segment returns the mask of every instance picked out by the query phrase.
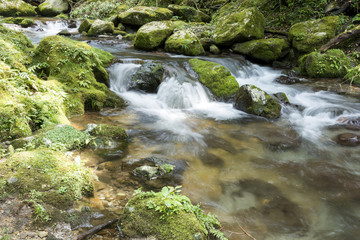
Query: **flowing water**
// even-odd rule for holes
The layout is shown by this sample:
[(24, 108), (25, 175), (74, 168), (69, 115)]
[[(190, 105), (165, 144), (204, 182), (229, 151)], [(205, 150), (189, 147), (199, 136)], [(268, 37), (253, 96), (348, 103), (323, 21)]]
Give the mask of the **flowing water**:
[[(227, 103), (215, 101), (210, 92), (197, 81), (187, 62), (191, 58), (159, 52), (149, 53), (136, 50), (127, 42), (115, 38), (101, 39), (83, 39), (77, 35), (75, 39), (88, 41), (90, 45), (112, 52), (118, 61), (110, 67), (111, 89), (128, 102), (128, 107), (121, 111), (114, 110), (97, 114), (92, 113), (73, 119), (74, 124), (85, 126), (88, 122), (117, 124), (127, 129), (131, 142), (126, 152), (115, 154), (110, 150), (101, 156), (99, 162), (110, 162), (114, 164), (113, 170), (114, 174), (100, 177), (105, 183), (119, 182), (122, 163), (158, 154), (169, 158), (188, 161), (188, 165), (183, 177), (183, 194), (189, 196), (194, 203), (200, 203), (204, 209), (218, 216), (229, 239), (250, 239), (242, 232), (241, 227), (258, 239), (275, 240), (287, 239), (312, 240), (316, 239), (339, 240), (353, 240), (360, 238), (360, 148), (339, 146), (334, 140), (338, 133), (352, 132), (341, 127), (332, 128), (343, 119), (360, 118), (360, 104), (358, 99), (325, 91), (313, 91), (313, 82), (305, 79), (299, 83), (291, 85), (281, 85), (274, 80), (281, 75), (281, 71), (254, 64), (237, 55), (216, 56), (199, 58), (219, 63), (230, 69), (240, 85), (253, 84), (270, 93), (285, 92), (292, 104), (283, 106), (281, 118), (273, 121), (247, 114), (234, 109), (231, 102)], [(166, 69), (165, 77), (156, 94), (151, 94), (127, 90), (129, 79), (143, 63), (149, 61), (162, 63)], [(35, 42), (45, 36), (51, 35), (67, 27), (63, 22), (59, 21), (40, 25), (43, 31), (36, 31), (36, 27), (26, 30), (26, 34)], [(123, 186), (114, 184), (112, 191), (121, 191)]]

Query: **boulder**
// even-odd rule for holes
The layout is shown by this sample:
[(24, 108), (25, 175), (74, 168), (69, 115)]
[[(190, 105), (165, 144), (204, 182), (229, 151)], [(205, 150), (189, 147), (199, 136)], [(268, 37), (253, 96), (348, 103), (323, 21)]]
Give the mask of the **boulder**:
[(56, 35), (67, 36), (71, 36), (71, 32), (70, 34), (69, 30), (65, 29), (63, 30), (62, 30)]
[(165, 50), (172, 53), (182, 54), (190, 56), (202, 55), (206, 53), (200, 41), (197, 37), (192, 31), (186, 30), (180, 30), (178, 31), (177, 31), (166, 40), (165, 45)]
[(216, 45), (212, 44), (209, 49), (210, 53), (217, 55), (218, 55), (222, 52), (221, 51)]
[(149, 93), (153, 93), (157, 92), (157, 88), (161, 83), (163, 78), (164, 70), (163, 65), (159, 63), (149, 62), (147, 62), (143, 65), (142, 65), (132, 77), (128, 87), (129, 90), (141, 90)]
[(345, 146), (356, 146), (360, 144), (360, 136), (352, 133), (343, 133), (338, 135), (335, 140), (338, 144)]
[(193, 70), (197, 73), (199, 81), (209, 89), (214, 94), (216, 98), (224, 100), (228, 100), (235, 94), (239, 87), (239, 85), (235, 78), (231, 74), (230, 70), (219, 64), (213, 62), (205, 61), (197, 59), (192, 59), (188, 61)]
[(0, 0), (0, 16), (36, 16), (37, 14), (35, 10), (35, 7), (29, 4), (28, 4), (21, 0)]
[(26, 18), (20, 17), (9, 17), (1, 20), (1, 22), (5, 23), (16, 24), (20, 25), (21, 26), (26, 28), (27, 27), (31, 26), (35, 24), (33, 19)]
[(289, 49), (289, 45), (287, 41), (283, 39), (277, 38), (269, 38), (267, 39), (254, 40), (243, 43), (239, 43), (235, 44), (232, 48), (234, 52), (246, 55), (254, 59), (265, 62), (272, 62), (278, 59), (284, 57), (288, 53)]
[(349, 70), (347, 74), (345, 76), (345, 80), (351, 84), (353, 84), (359, 86), (360, 86), (360, 65), (357, 66)]
[(349, 57), (347, 57), (343, 51), (339, 49), (331, 49), (326, 52), (322, 54), (318, 52), (313, 52), (300, 58), (300, 68), (301, 74), (312, 77), (326, 78), (330, 78), (343, 77), (347, 74), (347, 70), (351, 68), (351, 61)]
[[(92, 138), (88, 145), (90, 147), (96, 149), (116, 149), (111, 155), (116, 156), (121, 155), (126, 148), (128, 144), (128, 136), (125, 130), (119, 126), (115, 126), (103, 124), (88, 124), (86, 127), (85, 132), (89, 134)], [(107, 150), (108, 155), (110, 150)]]
[(99, 35), (104, 34), (112, 34), (114, 30), (114, 25), (112, 22), (108, 22), (104, 21), (97, 19), (99, 20), (95, 20), (88, 31), (88, 35), (91, 36)]
[(38, 9), (41, 15), (44, 16), (50, 16), (48, 17), (56, 16), (59, 14), (66, 12), (69, 10), (69, 5), (67, 0), (46, 0), (46, 1), (38, 6)]
[(235, 43), (243, 42), (255, 39), (260, 39), (264, 37), (265, 18), (262, 13), (254, 8), (250, 8), (239, 11), (220, 19), (218, 24), (216, 26), (214, 36), (215, 44), (223, 46), (229, 46)]
[(178, 16), (185, 21), (194, 22), (209, 22), (211, 19), (211, 17), (204, 13), (192, 7), (188, 6), (184, 6), (172, 4), (168, 6), (168, 10), (169, 8), (173, 12), (175, 16)]
[(121, 23), (126, 24), (138, 26), (141, 26), (147, 23), (154, 21), (161, 21), (168, 20), (173, 16), (173, 12), (171, 10), (164, 8), (153, 7), (137, 6), (119, 14), (119, 19)]
[(260, 116), (271, 119), (279, 118), (281, 111), (281, 105), (271, 96), (264, 91), (257, 87), (253, 85), (246, 84), (240, 87), (235, 96), (234, 100), (235, 104), (235, 108), (248, 113)]
[(329, 16), (321, 19), (305, 21), (305, 22), (298, 23), (294, 25), (290, 28), (288, 36), (289, 40), (294, 48), (301, 52), (309, 53), (320, 47), (326, 43), (336, 35), (336, 32), (340, 24), (340, 18), (337, 16)]
[(89, 19), (85, 19), (80, 25), (78, 29), (78, 32), (81, 33), (85, 32), (87, 33), (91, 27), (91, 26), (94, 22), (94, 21)]
[(175, 27), (175, 25), (170, 21), (153, 21), (142, 26), (137, 32), (135, 39), (134, 46), (139, 49), (146, 50), (152, 50), (160, 47), (164, 44), (166, 39), (172, 34)]

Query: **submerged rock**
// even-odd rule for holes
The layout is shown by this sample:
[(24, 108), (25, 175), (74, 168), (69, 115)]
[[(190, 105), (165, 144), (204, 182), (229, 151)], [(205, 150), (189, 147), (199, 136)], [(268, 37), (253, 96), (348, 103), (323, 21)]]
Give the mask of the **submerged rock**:
[(69, 6), (68, 1), (64, 0), (46, 0), (44, 3), (40, 4), (38, 8), (41, 15), (44, 16), (50, 16), (48, 17), (56, 16), (59, 14), (66, 12), (69, 10)]
[(347, 74), (347, 70), (351, 68), (351, 61), (349, 57), (345, 55), (343, 51), (339, 49), (331, 49), (326, 52), (322, 54), (318, 52), (313, 52), (300, 58), (300, 68), (301, 74), (312, 77), (319, 77), (330, 78), (343, 77)]
[(265, 62), (272, 62), (279, 59), (283, 57), (288, 53), (289, 49), (289, 45), (286, 40), (278, 38), (270, 38), (266, 39), (254, 40), (248, 42), (235, 44), (232, 48), (234, 52), (246, 55), (256, 60), (259, 60)]
[(94, 21), (91, 25), (89, 30), (88, 31), (88, 35), (91, 36), (99, 35), (104, 34), (112, 34), (114, 31), (114, 25), (112, 22), (108, 22), (104, 21), (97, 19), (99, 20)]
[(288, 37), (290, 42), (291, 42), (293, 47), (297, 49), (298, 51), (307, 53), (313, 51), (328, 42), (331, 38), (335, 37), (337, 29), (340, 23), (340, 18), (337, 16), (331, 16), (315, 20), (311, 20), (295, 24), (290, 28)]
[(35, 7), (21, 0), (0, 0), (0, 16), (36, 16), (36, 14)]
[(171, 10), (164, 8), (152, 7), (138, 6), (129, 9), (126, 11), (119, 14), (119, 21), (124, 24), (134, 25), (137, 26), (141, 26), (147, 23), (154, 21), (161, 21), (168, 20), (173, 16), (173, 12)]
[(221, 18), (216, 26), (214, 36), (215, 44), (223, 46), (229, 46), (235, 43), (243, 42), (255, 39), (259, 39), (264, 37), (265, 18), (262, 13), (254, 8), (249, 8), (243, 10), (239, 12), (236, 12), (228, 16)]
[(168, 38), (165, 43), (165, 50), (169, 52), (174, 53), (182, 54), (190, 56), (204, 55), (205, 51), (199, 39), (198, 38), (192, 31), (188, 30), (180, 30), (178, 31), (177, 31)]
[(216, 97), (220, 99), (227, 100), (233, 96), (238, 89), (239, 85), (235, 78), (231, 74), (230, 70), (219, 64), (213, 62), (205, 61), (197, 59), (192, 59), (188, 61), (193, 70), (197, 73), (199, 81), (207, 87)]
[(264, 91), (260, 89), (253, 85), (246, 84), (240, 87), (236, 94), (234, 98), (235, 104), (235, 108), (248, 113), (253, 114), (267, 118), (274, 119), (280, 117), (281, 109), (281, 105), (272, 97)]
[(141, 90), (149, 93), (153, 93), (157, 92), (157, 90), (162, 81), (164, 73), (164, 69), (162, 64), (153, 62), (145, 62), (147, 63), (143, 64), (131, 78), (131, 80), (129, 84), (129, 90)]
[(360, 136), (352, 133), (343, 133), (338, 135), (335, 140), (338, 144), (346, 146), (356, 146), (360, 144)]

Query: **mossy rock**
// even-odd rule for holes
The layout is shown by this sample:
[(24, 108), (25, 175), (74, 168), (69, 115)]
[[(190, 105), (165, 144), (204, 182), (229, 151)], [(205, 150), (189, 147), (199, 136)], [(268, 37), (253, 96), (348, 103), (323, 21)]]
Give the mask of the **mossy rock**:
[(254, 8), (248, 8), (219, 19), (219, 22), (216, 26), (214, 37), (216, 45), (229, 46), (235, 43), (243, 42), (255, 39), (260, 39), (264, 37), (265, 18), (260, 11)]
[(235, 108), (248, 113), (260, 116), (271, 119), (275, 119), (280, 117), (281, 111), (281, 105), (271, 96), (264, 91), (257, 87), (253, 85), (246, 84), (240, 87), (236, 94), (234, 98)]
[(21, 0), (0, 0), (0, 16), (34, 16), (38, 15), (36, 14), (35, 7), (29, 4), (28, 4)]
[(345, 80), (351, 84), (353, 84), (359, 86), (360, 86), (360, 65), (357, 66), (349, 70), (347, 74), (345, 76)]
[(347, 73), (347, 72), (351, 67), (351, 61), (349, 57), (345, 55), (343, 51), (339, 49), (332, 49), (322, 54), (318, 52), (313, 52), (300, 58), (300, 66), (301, 74), (311, 77), (328, 78), (344, 77)]
[(135, 39), (134, 46), (139, 49), (146, 50), (152, 50), (163, 46), (165, 42), (166, 39), (172, 34), (175, 27), (175, 25), (170, 21), (153, 21), (142, 26), (137, 32)]
[(276, 38), (269, 38), (267, 39), (263, 39), (248, 41), (249, 42), (235, 44), (232, 48), (234, 52), (246, 55), (254, 59), (259, 60), (265, 62), (272, 62), (281, 58), (285, 56), (289, 51), (289, 46), (288, 42), (284, 39)]
[(114, 107), (122, 107), (124, 102), (118, 97), (118, 101), (106, 86), (109, 84), (109, 77), (105, 67), (112, 62), (113, 56), (109, 53), (92, 47), (85, 43), (76, 41), (59, 36), (51, 36), (42, 39), (35, 51), (32, 64), (40, 66), (38, 70), (39, 73), (45, 73), (49, 79), (55, 79), (64, 84), (68, 96), (65, 102), (67, 108), (66, 115), (71, 116), (83, 114), (85, 110), (92, 110), (97, 111), (113, 102)]
[[(178, 194), (178, 190), (170, 187), (164, 187), (159, 193), (151, 192), (142, 192), (138, 190), (135, 195), (126, 205), (120, 217), (119, 224), (124, 235), (131, 238), (155, 237), (156, 239), (163, 240), (174, 239), (181, 240), (200, 239), (198, 240), (211, 238), (210, 232), (216, 231), (221, 235), (223, 234), (216, 230), (215, 226), (220, 225), (213, 215), (205, 215), (201, 209), (197, 206), (192, 205), (190, 199), (185, 196)], [(210, 225), (212, 230), (208, 229)]]
[(204, 13), (192, 7), (188, 6), (184, 6), (172, 4), (167, 7), (173, 12), (175, 16), (178, 16), (185, 21), (196, 22), (209, 22), (211, 19), (211, 17)]
[(56, 16), (69, 10), (69, 4), (67, 0), (46, 0), (46, 1), (39, 5), (38, 7), (39, 13), (43, 16), (47, 16), (51, 17)]
[(199, 39), (198, 38), (192, 31), (188, 30), (181, 30), (177, 31), (168, 38), (165, 43), (165, 50), (168, 52), (187, 55), (190, 56), (204, 55), (205, 51)]
[(85, 33), (87, 33), (91, 27), (91, 26), (94, 22), (94, 21), (89, 19), (85, 19), (80, 25), (78, 29), (79, 33), (87, 32)]
[(118, 126), (115, 126), (103, 124), (96, 125), (98, 124), (88, 124), (86, 128), (86, 132), (88, 132), (91, 136), (96, 137), (102, 137), (109, 138), (115, 140), (128, 140), (128, 136), (125, 130), (122, 128)]
[(219, 64), (213, 62), (205, 61), (197, 59), (192, 59), (188, 61), (193, 70), (197, 73), (199, 81), (208, 88), (218, 99), (227, 100), (233, 96), (238, 89), (239, 85), (235, 78), (231, 74), (230, 70)]
[(34, 25), (34, 20), (29, 18), (17, 17), (9, 17), (1, 20), (1, 22), (5, 23), (16, 24), (20, 25), (21, 26), (26, 28), (27, 27)]
[(88, 35), (91, 36), (99, 35), (104, 34), (112, 34), (114, 31), (114, 25), (112, 22), (108, 22), (100, 20), (97, 20), (92, 23), (90, 28), (88, 31)]
[(170, 20), (174, 13), (170, 10), (165, 8), (153, 7), (137, 6), (119, 14), (119, 19), (121, 23), (126, 24), (138, 26), (141, 26), (147, 23), (154, 21), (159, 21)]
[(163, 79), (164, 71), (165, 73), (164, 68), (162, 64), (161, 63), (149, 62), (144, 63), (131, 78), (128, 88), (130, 90), (139, 90), (144, 91), (150, 93), (156, 93), (158, 88), (161, 83)]
[[(7, 184), (3, 186), (2, 193), (17, 194), (33, 204), (38, 205), (48, 204), (59, 209), (65, 209), (73, 205), (74, 201), (79, 199), (84, 195), (88, 195), (93, 192), (92, 173), (81, 164), (81, 162), (76, 162), (66, 157), (64, 153), (60, 152), (56, 152), (48, 149), (40, 149), (31, 151), (18, 152), (0, 162), (0, 166), (5, 172), (0, 178), (7, 180)], [(48, 221), (52, 216), (49, 216)]]
[(293, 47), (299, 51), (307, 53), (311, 52), (325, 44), (336, 35), (336, 31), (337, 32), (340, 25), (340, 18), (337, 16), (328, 16), (330, 17), (325, 17), (321, 19), (305, 21), (305, 22), (298, 23), (294, 25), (290, 28), (288, 37), (290, 42), (291, 42)]
[(162, 7), (166, 8), (175, 1), (171, 0), (142, 0), (137, 4), (140, 6), (147, 6), (158, 7)]

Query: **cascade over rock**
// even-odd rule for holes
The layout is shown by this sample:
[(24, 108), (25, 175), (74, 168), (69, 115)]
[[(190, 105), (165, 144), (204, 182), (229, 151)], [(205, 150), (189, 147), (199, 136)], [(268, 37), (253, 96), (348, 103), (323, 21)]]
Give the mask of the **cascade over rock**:
[(129, 90), (141, 90), (150, 93), (154, 93), (156, 92), (159, 85), (161, 84), (164, 72), (163, 64), (151, 62), (147, 62), (139, 68), (137, 72), (133, 75), (129, 84)]
[(41, 15), (44, 16), (55, 16), (61, 13), (67, 12), (69, 9), (69, 5), (67, 0), (46, 0), (44, 3), (40, 4), (38, 8)]
[(279, 118), (281, 110), (281, 105), (272, 97), (267, 93), (259, 88), (253, 85), (246, 84), (240, 87), (236, 94), (234, 99), (235, 103), (235, 108), (243, 111), (248, 113), (272, 119)]
[(134, 25), (137, 26), (141, 26), (147, 23), (154, 21), (161, 21), (168, 20), (173, 16), (173, 12), (170, 10), (165, 8), (153, 7), (138, 6), (129, 9), (126, 11), (119, 14), (119, 21), (124, 24)]

